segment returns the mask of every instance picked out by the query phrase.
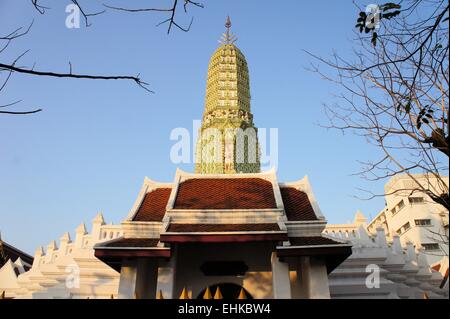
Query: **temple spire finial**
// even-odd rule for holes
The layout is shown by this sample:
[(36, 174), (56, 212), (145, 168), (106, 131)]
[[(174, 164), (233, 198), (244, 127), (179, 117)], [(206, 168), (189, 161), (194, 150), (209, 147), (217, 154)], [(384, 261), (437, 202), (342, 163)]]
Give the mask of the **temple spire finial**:
[(228, 14), (225, 26), (227, 29), (230, 29), (232, 25), (231, 22), (231, 20)]
[(226, 31), (222, 36), (220, 43), (225, 44), (232, 44), (238, 39), (231, 33), (230, 29), (232, 25), (231, 20), (229, 16), (227, 16), (226, 23), (225, 22)]

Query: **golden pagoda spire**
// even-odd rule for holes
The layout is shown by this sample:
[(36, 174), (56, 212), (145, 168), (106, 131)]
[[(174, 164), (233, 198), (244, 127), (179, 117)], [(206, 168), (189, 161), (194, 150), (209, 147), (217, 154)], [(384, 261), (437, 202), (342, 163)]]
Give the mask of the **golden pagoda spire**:
[(205, 107), (196, 147), (195, 162), (195, 172), (202, 174), (221, 174), (254, 173), (260, 172), (260, 156), (257, 129), (253, 121), (253, 115), (250, 109), (250, 86), (248, 65), (244, 55), (235, 45), (236, 37), (230, 32), (231, 20), (228, 16), (225, 24), (226, 30), (221, 39), (221, 45), (215, 51), (211, 57), (208, 67), (205, 101)]

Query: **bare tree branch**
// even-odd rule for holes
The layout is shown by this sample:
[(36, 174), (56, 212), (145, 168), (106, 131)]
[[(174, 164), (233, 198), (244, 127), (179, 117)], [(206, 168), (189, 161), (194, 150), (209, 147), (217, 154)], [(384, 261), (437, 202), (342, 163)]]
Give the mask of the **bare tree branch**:
[[(181, 26), (180, 24), (176, 22), (175, 18), (179, 0), (174, 0), (171, 8), (134, 8), (136, 9), (129, 8), (112, 6), (108, 5), (103, 5), (110, 9), (132, 13), (147, 12), (166, 12), (170, 13), (170, 17), (157, 24), (157, 26), (168, 23), (167, 33), (169, 34), (173, 26), (177, 27), (180, 31), (188, 32), (193, 22), (193, 18), (191, 18), (190, 24), (186, 27)], [(189, 5), (196, 6), (194, 7), (204, 8), (204, 5), (201, 3), (188, 0), (181, 0), (184, 2), (183, 7), (185, 13), (187, 13), (187, 9)]]
[(144, 82), (137, 76), (112, 76), (96, 75), (82, 74), (64, 73), (60, 73), (44, 71), (37, 71), (30, 69), (25, 69), (16, 67), (13, 65), (11, 65), (0, 63), (0, 70), (9, 70), (15, 72), (39, 76), (46, 76), (62, 78), (76, 78), (81, 79), (104, 80), (131, 80), (144, 89), (149, 92), (153, 92), (146, 87), (149, 83)]
[[(325, 113), (330, 121), (324, 127), (353, 132), (362, 137), (381, 152), (378, 160), (361, 162), (363, 169), (357, 173), (367, 180), (374, 181), (390, 178), (399, 174), (407, 174), (415, 184), (415, 190), (421, 192), (449, 211), (448, 181), (443, 176), (448, 175), (449, 139), (449, 49), (448, 22), (449, 6), (448, 1), (438, 0), (403, 0), (397, 4), (388, 2), (380, 7), (385, 8), (403, 8), (394, 12), (383, 10), (379, 29), (375, 29), (374, 24), (369, 25), (364, 12), (360, 13), (357, 26), (362, 33), (358, 33), (353, 50), (353, 60), (345, 59), (335, 53), (328, 60), (306, 51), (319, 65), (312, 64), (310, 70), (319, 74), (322, 78), (335, 84), (345, 92), (336, 96), (337, 102), (333, 105), (325, 105)], [(421, 172), (438, 182), (424, 184), (416, 178), (415, 173)], [(321, 65), (332, 71), (326, 73), (320, 70)], [(423, 9), (430, 6), (435, 10)], [(379, 195), (371, 194), (370, 198)], [(373, 35), (368, 38), (365, 34)]]

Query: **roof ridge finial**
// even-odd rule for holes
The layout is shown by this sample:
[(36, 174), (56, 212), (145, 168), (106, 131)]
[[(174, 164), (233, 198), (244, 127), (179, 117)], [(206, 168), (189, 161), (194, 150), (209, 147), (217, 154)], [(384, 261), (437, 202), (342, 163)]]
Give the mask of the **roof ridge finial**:
[(229, 15), (228, 14), (225, 26), (227, 29), (230, 29), (232, 25), (231, 20)]
[(219, 42), (223, 44), (232, 44), (238, 39), (231, 33), (230, 29), (232, 25), (231, 20), (229, 15), (228, 15), (225, 23), (226, 31), (222, 36), (221, 40)]

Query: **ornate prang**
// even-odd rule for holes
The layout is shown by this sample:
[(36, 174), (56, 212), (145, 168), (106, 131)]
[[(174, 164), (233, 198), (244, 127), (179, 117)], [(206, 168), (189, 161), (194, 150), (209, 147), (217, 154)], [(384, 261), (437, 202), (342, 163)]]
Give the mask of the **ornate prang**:
[(257, 129), (254, 125), (250, 107), (249, 71), (245, 57), (242, 53), (234, 44), (236, 38), (230, 33), (231, 21), (228, 16), (225, 25), (227, 30), (222, 37), (221, 45), (212, 55), (208, 68), (208, 75), (205, 102), (205, 109), (196, 150), (196, 172), (206, 174), (220, 174), (253, 173), (260, 172), (260, 161), (259, 146), (257, 138)]

